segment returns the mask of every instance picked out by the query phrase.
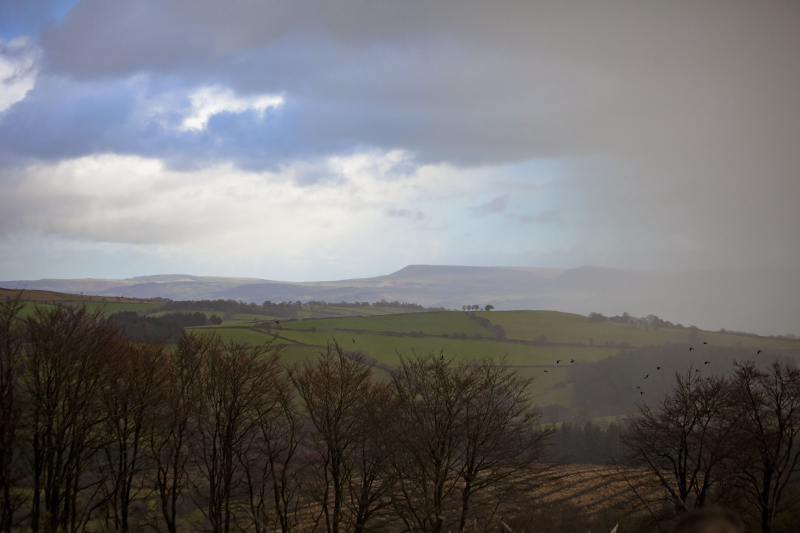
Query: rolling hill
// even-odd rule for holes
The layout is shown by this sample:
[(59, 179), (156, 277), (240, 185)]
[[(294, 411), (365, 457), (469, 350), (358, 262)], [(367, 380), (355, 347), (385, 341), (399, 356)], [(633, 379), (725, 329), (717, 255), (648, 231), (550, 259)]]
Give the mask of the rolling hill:
[(163, 297), (174, 299), (232, 299), (247, 302), (324, 300), (330, 302), (395, 300), (418, 303), (430, 307), (460, 308), (466, 304), (492, 305), (498, 310), (554, 310), (585, 315), (594, 310), (609, 315), (627, 312), (635, 316), (654, 314), (669, 320), (708, 329), (723, 328), (769, 334), (800, 334), (800, 270), (796, 268), (767, 268), (743, 270), (666, 273), (592, 267), (564, 269), (411, 265), (389, 275), (368, 278), (318, 282), (282, 282), (248, 278), (230, 278), (180, 275), (146, 276), (121, 280), (68, 280), (8, 281), (0, 282), (0, 287), (37, 289), (72, 293), (85, 292), (104, 296)]

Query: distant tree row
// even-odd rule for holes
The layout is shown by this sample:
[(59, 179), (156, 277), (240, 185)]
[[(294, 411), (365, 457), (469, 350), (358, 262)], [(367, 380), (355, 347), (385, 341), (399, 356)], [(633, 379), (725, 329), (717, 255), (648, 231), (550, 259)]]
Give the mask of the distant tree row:
[(567, 422), (557, 425), (551, 438), (548, 443), (551, 456), (568, 464), (584, 464), (611, 465), (619, 461), (621, 446), (620, 436), (622, 429), (619, 424), (613, 423), (601, 425), (590, 421), (582, 422)]
[(226, 342), (213, 335), (184, 334), (174, 348), (162, 343), (131, 343), (121, 333), (119, 324), (85, 308), (37, 307), (23, 320), (20, 300), (0, 304), (0, 531), (78, 532), (99, 529), (128, 531), (146, 526), (173, 533), (181, 530), (274, 532), (311, 531), (338, 533), (390, 529), (431, 533), (487, 529), (518, 500), (526, 485), (535, 481), (549, 429), (542, 426), (531, 397), (530, 382), (501, 360), (457, 365), (440, 353), (403, 355), (387, 383), (372, 379), (372, 369), (361, 355), (346, 352), (333, 340), (316, 358), (290, 367), (281, 361), (281, 346)]
[(646, 317), (638, 318), (632, 316), (625, 312), (621, 315), (617, 315), (612, 317), (607, 317), (601, 313), (591, 312), (589, 316), (590, 321), (599, 322), (607, 322), (629, 324), (656, 329), (662, 328), (681, 329), (698, 329), (694, 326), (686, 327), (679, 323), (675, 324), (669, 321), (664, 320), (655, 315), (651, 314)]
[(216, 315), (207, 316), (202, 312), (189, 313), (169, 313), (156, 317), (143, 317), (132, 311), (123, 311), (110, 316), (110, 321), (119, 327), (121, 332), (127, 339), (138, 342), (154, 341), (172, 343), (177, 342), (184, 333), (184, 328), (208, 325), (218, 325), (222, 323), (222, 319)]
[[(474, 305), (462, 305), (462, 311), (466, 312), (469, 311), (479, 311), (481, 308), (481, 306), (476, 304)], [(484, 311), (490, 311), (494, 309), (493, 305), (488, 304), (483, 307)]]
[(299, 301), (274, 303), (266, 300), (261, 306), (254, 303), (246, 303), (230, 299), (226, 300), (218, 300), (204, 300), (174, 301), (168, 302), (159, 309), (165, 311), (212, 311), (231, 314), (238, 313), (243, 313), (278, 317), (286, 319), (296, 318), (297, 314), (302, 308), (303, 304)]
[[(168, 302), (159, 309), (163, 311), (212, 311), (231, 314), (242, 313), (271, 316), (287, 319), (294, 319), (304, 306), (301, 301), (285, 301), (277, 303), (267, 300), (261, 306), (254, 303), (246, 303), (230, 299), (226, 300), (173, 301)], [(388, 302), (384, 299), (375, 303), (363, 302), (349, 302), (329, 303), (323, 300), (310, 300), (305, 304), (314, 307), (323, 307), (332, 306), (354, 308), (363, 308), (367, 307), (400, 309), (410, 312), (437, 311), (445, 311), (442, 307), (426, 308), (419, 304), (395, 301)]]

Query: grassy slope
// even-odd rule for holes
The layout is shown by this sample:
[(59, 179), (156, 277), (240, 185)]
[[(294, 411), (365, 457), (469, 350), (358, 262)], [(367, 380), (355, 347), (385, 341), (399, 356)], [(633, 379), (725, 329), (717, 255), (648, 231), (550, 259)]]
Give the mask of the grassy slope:
[(343, 330), (381, 332), (396, 332), (409, 333), (413, 331), (422, 331), (428, 335), (436, 335), (451, 334), (455, 332), (473, 336), (477, 333), (484, 337), (493, 337), (495, 335), (463, 313), (453, 312), (437, 312), (433, 313), (419, 313), (363, 317), (341, 318), (308, 320), (288, 322), (283, 325), (285, 329), (315, 329), (328, 331)]
[[(123, 311), (145, 311), (158, 308), (160, 304), (156, 303), (125, 303), (109, 302), (87, 301), (59, 301), (59, 305), (74, 306), (86, 305), (89, 311), (93, 311), (99, 308), (103, 310), (103, 314), (106, 316)], [(53, 306), (53, 304), (38, 302), (26, 302), (21, 316), (24, 318), (32, 314), (36, 306), (49, 307)]]
[[(619, 349), (604, 346), (605, 341), (641, 346), (670, 343), (689, 343), (691, 334), (686, 330), (650, 329), (606, 322), (592, 322), (580, 315), (543, 311), (515, 311), (511, 312), (482, 312), (476, 314), (504, 327), (509, 342), (499, 341), (485, 328), (463, 312), (447, 312), (301, 320), (282, 323), (280, 330), (273, 328), (270, 332), (279, 334), (279, 342), (285, 343), (284, 357), (289, 363), (315, 357), (333, 335), (346, 349), (361, 350), (381, 363), (393, 366), (399, 362), (399, 354), (423, 353), (444, 351), (445, 356), (457, 362), (476, 360), (489, 356), (497, 358), (503, 355), (524, 375), (534, 377), (533, 394), (538, 405), (560, 404), (570, 406), (572, 384), (566, 384), (569, 360), (594, 361), (615, 355)], [(706, 340), (712, 345), (732, 346), (739, 342), (743, 345), (771, 349), (800, 349), (800, 343), (786, 340), (730, 335), (700, 331), (697, 343)], [(217, 329), (226, 338), (258, 343), (271, 339), (272, 335), (263, 330), (250, 329), (243, 320)], [(515, 343), (510, 341), (538, 341), (542, 334), (548, 339), (546, 344)], [(384, 370), (375, 369), (377, 379), (389, 379)], [(423, 330), (426, 336), (420, 339), (406, 334)], [(468, 335), (469, 339), (452, 338), (454, 332)], [(480, 341), (473, 338), (476, 333), (482, 334)], [(594, 346), (589, 345), (589, 338), (594, 338)]]
[[(475, 314), (482, 316), (503, 327), (509, 339), (536, 340), (542, 335), (546, 336), (548, 342), (559, 343), (588, 343), (592, 337), (595, 346), (602, 345), (607, 341), (613, 341), (618, 345), (624, 342), (636, 346), (644, 346), (662, 344), (669, 342), (682, 344), (691, 342), (690, 332), (686, 330), (670, 329), (663, 328), (656, 330), (624, 324), (605, 322), (593, 322), (581, 315), (549, 311), (510, 311), (506, 312), (480, 312)], [(800, 349), (800, 342), (795, 341), (700, 331), (698, 335), (699, 342), (706, 341), (713, 345), (734, 347), (738, 341), (743, 346), (780, 349)]]

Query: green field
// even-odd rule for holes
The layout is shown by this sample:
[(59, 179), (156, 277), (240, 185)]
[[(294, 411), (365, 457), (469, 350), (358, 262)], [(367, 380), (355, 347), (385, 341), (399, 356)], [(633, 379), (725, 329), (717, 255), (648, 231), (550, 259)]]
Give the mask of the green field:
[(415, 331), (421, 331), (428, 335), (451, 335), (455, 332), (472, 337), (478, 334), (484, 337), (494, 338), (494, 334), (463, 313), (457, 312), (434, 312), (432, 313), (421, 313), (359, 317), (308, 320), (288, 322), (282, 325), (286, 329), (302, 329), (306, 330), (314, 328), (318, 330), (331, 331), (341, 330), (355, 331), (409, 333)]
[[(690, 330), (685, 330), (663, 328), (656, 330), (632, 325), (607, 322), (593, 322), (581, 315), (551, 311), (514, 311), (498, 312), (477, 312), (476, 314), (504, 327), (507, 338), (534, 341), (544, 335), (549, 343), (580, 343), (587, 344), (592, 340), (595, 346), (613, 342), (618, 346), (624, 342), (634, 346), (647, 346), (663, 344), (667, 342), (682, 344), (691, 342)], [(791, 340), (774, 339), (703, 331), (699, 331), (697, 337), (699, 342), (706, 341), (713, 345), (734, 347), (739, 343), (743, 346), (778, 349), (800, 349), (800, 342)]]
[[(107, 316), (124, 311), (147, 311), (158, 308), (161, 304), (143, 303), (130, 303), (82, 301), (63, 301), (58, 303), (63, 306), (71, 306), (78, 307), (84, 304), (89, 311), (102, 310), (104, 315)], [(21, 316), (24, 317), (30, 316), (36, 306), (49, 307), (54, 307), (54, 304), (44, 303), (26, 302)]]
[[(800, 341), (699, 331), (694, 338), (687, 329), (653, 329), (609, 322), (593, 322), (581, 315), (549, 311), (500, 311), (468, 313), (458, 311), (444, 312), (409, 313), (394, 308), (318, 306), (306, 306), (298, 314), (298, 320), (288, 320), (248, 313), (240, 313), (224, 316), (220, 311), (201, 311), (208, 317), (214, 314), (224, 318), (222, 325), (188, 328), (192, 333), (215, 332), (226, 342), (234, 340), (259, 345), (270, 342), (283, 345), (283, 361), (292, 364), (315, 358), (331, 338), (335, 338), (347, 350), (360, 351), (377, 361), (373, 376), (379, 380), (390, 380), (388, 369), (399, 364), (401, 355), (436, 353), (443, 351), (445, 357), (457, 363), (479, 361), (488, 356), (497, 360), (502, 357), (523, 375), (534, 378), (532, 393), (538, 405), (560, 404), (570, 407), (573, 384), (568, 383), (570, 362), (598, 361), (618, 354), (621, 347), (636, 347), (707, 342), (711, 345), (800, 351)], [(102, 308), (107, 315), (121, 311), (148, 311), (150, 316), (163, 316), (158, 303), (87, 302), (89, 309)], [(505, 332), (505, 338), (500, 340), (490, 328), (499, 324)], [(487, 328), (473, 317), (490, 320)], [(28, 303), (22, 316), (28, 315), (34, 307)], [(280, 319), (280, 325), (266, 324)]]
[(408, 311), (399, 308), (377, 307), (339, 307), (334, 305), (320, 306), (312, 306), (304, 305), (302, 310), (298, 314), (297, 319), (329, 318), (355, 316), (374, 316), (404, 314)]
[(467, 313), (459, 312), (440, 312), (282, 321), (280, 329), (272, 327), (269, 334), (265, 329), (250, 328), (256, 325), (246, 316), (237, 317), (236, 323), (227, 323), (220, 327), (194, 329), (219, 331), (223, 338), (259, 343), (272, 339), (272, 334), (278, 334), (277, 342), (284, 343), (284, 359), (290, 364), (316, 357), (330, 339), (335, 337), (346, 350), (361, 351), (378, 362), (374, 370), (376, 379), (385, 380), (390, 378), (385, 366), (392, 367), (399, 363), (401, 354), (441, 352), (456, 363), (477, 361), (489, 356), (496, 360), (502, 356), (523, 375), (535, 378), (531, 392), (537, 405), (561, 404), (570, 407), (573, 384), (567, 382), (570, 362), (595, 361), (617, 355), (621, 345), (634, 347), (707, 341), (714, 345), (800, 350), (800, 342), (699, 331), (693, 340), (688, 330), (666, 329), (652, 329), (608, 322), (593, 322), (584, 316), (566, 313), (542, 311), (513, 311), (509, 312), (480, 312), (475, 315), (502, 326), (507, 339), (501, 340)]
[[(129, 303), (107, 302), (86, 302), (86, 305), (89, 310), (102, 309), (106, 316), (124, 311), (151, 311), (159, 308), (161, 304), (153, 303)], [(84, 302), (64, 302), (71, 305), (80, 305)]]

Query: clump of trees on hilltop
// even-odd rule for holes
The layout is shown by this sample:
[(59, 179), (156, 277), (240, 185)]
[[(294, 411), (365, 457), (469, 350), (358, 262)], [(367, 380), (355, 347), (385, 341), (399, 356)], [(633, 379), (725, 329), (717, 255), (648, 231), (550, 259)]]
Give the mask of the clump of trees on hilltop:
[[(159, 309), (163, 311), (180, 311), (185, 312), (212, 311), (224, 314), (242, 313), (291, 319), (296, 318), (298, 313), (303, 307), (303, 303), (299, 301), (272, 302), (268, 300), (260, 305), (253, 302), (247, 303), (230, 299), (226, 300), (221, 299), (215, 300), (169, 301)], [(334, 306), (338, 307), (361, 308), (369, 307), (401, 309), (408, 312), (444, 311), (444, 308), (426, 308), (419, 304), (395, 301), (388, 302), (384, 299), (378, 302), (371, 303), (367, 302), (349, 302), (329, 303), (323, 300), (309, 300), (306, 305), (318, 307)]]
[(121, 332), (127, 339), (139, 342), (157, 341), (171, 343), (176, 343), (183, 334), (184, 328), (208, 325), (221, 325), (222, 319), (213, 313), (209, 318), (203, 312), (187, 313), (167, 313), (157, 317), (143, 317), (134, 311), (124, 311), (111, 315), (109, 318), (112, 323), (120, 327)]
[(625, 312), (621, 315), (607, 317), (601, 313), (595, 312), (591, 312), (588, 317), (590, 321), (597, 322), (606, 322), (628, 324), (656, 329), (662, 328), (683, 329), (698, 329), (694, 326), (686, 327), (679, 323), (675, 324), (669, 321), (664, 320), (653, 314), (640, 318), (632, 316)]
[(266, 300), (261, 306), (254, 303), (246, 303), (230, 299), (226, 300), (213, 300), (170, 301), (159, 309), (163, 311), (212, 311), (226, 314), (242, 313), (276, 317), (287, 319), (296, 318), (297, 314), (302, 308), (303, 304), (299, 301), (274, 303)]
[(497, 523), (499, 513), (511, 512), (543, 461), (543, 445), (551, 430), (542, 425), (531, 398), (530, 381), (501, 360), (457, 365), (440, 353), (403, 355), (389, 382), (373, 380), (371, 367), (332, 340), (316, 359), (289, 366), (281, 360), (282, 345), (223, 342), (218, 335), (183, 334), (176, 345), (131, 342), (122, 335), (118, 323), (86, 308), (35, 307), (24, 319), (19, 299), (0, 303), (0, 528), (39, 531), (138, 530), (145, 526), (172, 533), (182, 530), (288, 532), (299, 530), (342, 532), (386, 529), (435, 533), (487, 529)]

